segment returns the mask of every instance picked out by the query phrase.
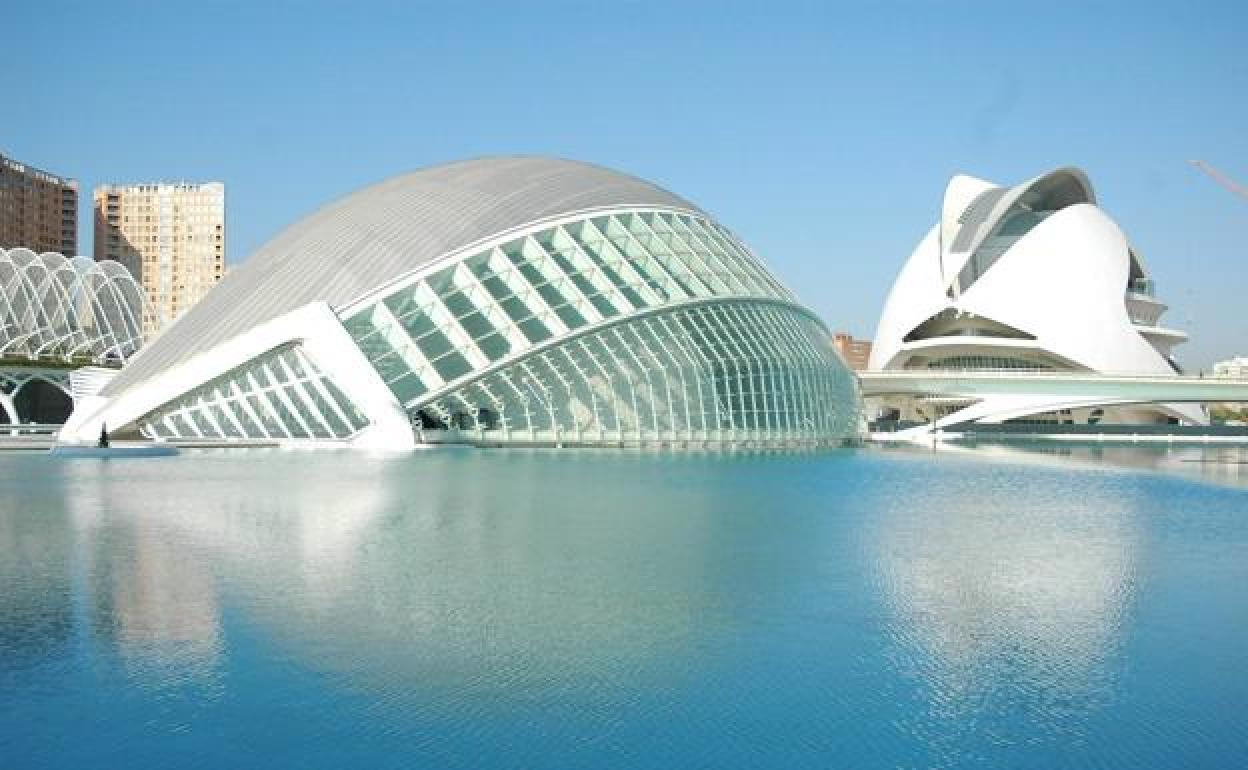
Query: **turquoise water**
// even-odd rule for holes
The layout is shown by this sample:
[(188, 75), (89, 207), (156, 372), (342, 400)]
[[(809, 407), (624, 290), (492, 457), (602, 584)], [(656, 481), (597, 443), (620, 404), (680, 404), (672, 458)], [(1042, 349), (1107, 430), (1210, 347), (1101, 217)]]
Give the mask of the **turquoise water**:
[(933, 767), (1233, 767), (1248, 763), (1248, 451), (1111, 453), (1090, 449), (921, 453), (867, 450), (785, 455), (445, 450), (393, 456), (266, 451), (192, 452), (168, 459), (66, 460), (11, 452), (0, 455), (0, 763), (4, 767)]

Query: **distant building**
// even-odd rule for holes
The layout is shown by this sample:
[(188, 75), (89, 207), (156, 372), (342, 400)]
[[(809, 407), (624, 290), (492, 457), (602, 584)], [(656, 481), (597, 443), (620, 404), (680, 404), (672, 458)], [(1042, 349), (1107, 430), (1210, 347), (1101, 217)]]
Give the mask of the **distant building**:
[(159, 316), (168, 323), (186, 313), (222, 278), (225, 267), (225, 225), (224, 184), (202, 183), (104, 185), (94, 190), (95, 235), (94, 255), (97, 260), (111, 259), (122, 263), (136, 277)]
[(28, 248), (36, 253), (56, 252), (72, 257), (77, 251), (78, 183), (74, 180), (60, 177), (0, 155), (0, 248)]
[(833, 339), (834, 346), (853, 371), (863, 371), (867, 369), (872, 349), (872, 340), (865, 340), (855, 339), (848, 332), (839, 331), (834, 334)]
[[(1156, 296), (1154, 282), (1142, 258), (1115, 222), (1099, 207), (1089, 178), (1077, 168), (1063, 168), (1008, 187), (961, 174), (947, 186), (939, 217), (900, 272), (882, 312), (872, 354), (872, 371), (956, 372), (961, 371), (1065, 371), (1174, 376), (1181, 372), (1171, 350), (1188, 339), (1185, 333), (1160, 323), (1168, 306)], [(1021, 421), (1032, 423), (1111, 424), (1168, 423), (1208, 424), (1199, 405), (1186, 403), (1106, 404), (1064, 391), (1027, 395), (1000, 394), (988, 396), (973, 390), (956, 396), (945, 390), (919, 396), (885, 397), (885, 409), (902, 419), (953, 425)]]
[(1218, 362), (1213, 365), (1213, 376), (1223, 378), (1248, 378), (1248, 357), (1236, 357), (1225, 361)]

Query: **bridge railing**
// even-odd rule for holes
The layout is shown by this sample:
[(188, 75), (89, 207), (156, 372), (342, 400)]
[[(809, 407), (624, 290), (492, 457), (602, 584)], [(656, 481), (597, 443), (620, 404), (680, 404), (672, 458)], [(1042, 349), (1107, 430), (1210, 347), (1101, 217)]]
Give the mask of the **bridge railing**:
[(862, 371), (856, 373), (864, 379), (907, 378), (912, 379), (974, 377), (1056, 379), (1125, 379), (1167, 382), (1197, 382), (1226, 383), (1230, 385), (1248, 385), (1248, 378), (1238, 378), (1207, 376), (1202, 375), (1129, 372), (1037, 369), (984, 368), (970, 369), (936, 368), (932, 369), (917, 369)]

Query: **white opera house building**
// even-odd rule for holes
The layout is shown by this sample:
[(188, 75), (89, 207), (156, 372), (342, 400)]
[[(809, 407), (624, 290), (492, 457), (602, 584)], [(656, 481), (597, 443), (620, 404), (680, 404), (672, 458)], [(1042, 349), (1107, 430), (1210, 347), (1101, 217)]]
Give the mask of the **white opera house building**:
[(584, 446), (829, 446), (859, 437), (862, 413), (858, 382), (834, 351), (827, 328), (734, 235), (697, 206), (648, 182), (590, 164), (536, 157), (504, 157), (451, 163), (392, 178), (331, 203), (285, 230), (232, 270), (208, 295), (146, 347), (94, 396), (82, 399), (62, 434), (62, 440), (93, 441), (104, 424), (114, 436), (139, 435), (159, 441), (397, 448), (443, 442), (479, 445)]
[[(1079, 169), (1063, 168), (1010, 187), (959, 174), (948, 183), (938, 222), (928, 231), (898, 275), (881, 315), (869, 367), (873, 371), (1005, 370), (1022, 374), (1032, 370), (1172, 376), (1181, 372), (1171, 350), (1188, 336), (1160, 323), (1167, 306), (1159, 300), (1144, 261), (1115, 222), (1099, 207), (1089, 178)], [(902, 420), (957, 425), (961, 414), (966, 421), (1083, 424), (1208, 423), (1199, 404), (1088, 404), (1073, 407), (1042, 395), (966, 397), (945, 395), (884, 397), (875, 407), (880, 415)]]

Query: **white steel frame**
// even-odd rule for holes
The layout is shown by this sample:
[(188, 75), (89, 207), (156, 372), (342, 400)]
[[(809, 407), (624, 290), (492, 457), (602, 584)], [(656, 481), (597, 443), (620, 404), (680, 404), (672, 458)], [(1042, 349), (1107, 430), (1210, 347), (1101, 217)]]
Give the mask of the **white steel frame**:
[(0, 249), (0, 358), (71, 361), (79, 359), (102, 365), (121, 365), (143, 345), (145, 318), (154, 329), (154, 313), (137, 282), (121, 264), (113, 261), (97, 261), (81, 256), (68, 258), (58, 253), (37, 254), (25, 248)]

